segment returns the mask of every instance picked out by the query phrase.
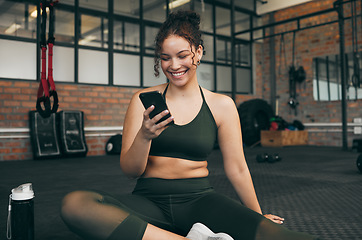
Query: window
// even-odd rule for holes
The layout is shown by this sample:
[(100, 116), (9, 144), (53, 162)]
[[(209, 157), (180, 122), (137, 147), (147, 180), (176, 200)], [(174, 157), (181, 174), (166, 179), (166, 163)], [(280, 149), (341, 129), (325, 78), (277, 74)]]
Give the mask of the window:
[[(250, 15), (235, 11), (235, 17), (234, 21), (235, 25), (235, 33), (250, 29)], [(236, 36), (237, 38), (246, 40), (250, 40), (250, 33), (245, 33)]]
[(56, 9), (55, 7), (55, 31), (54, 35), (56, 43), (57, 42), (61, 42), (70, 43), (74, 44), (74, 13), (72, 12), (65, 11)]
[(146, 26), (145, 29), (145, 53), (148, 54), (152, 54), (153, 56), (155, 49), (155, 38), (158, 32), (158, 27)]
[(227, 39), (219, 38), (218, 38), (216, 42), (217, 56), (217, 61), (218, 63), (231, 64), (231, 41)]
[[(313, 59), (313, 91), (314, 99), (318, 101), (336, 101), (342, 99), (341, 72), (341, 63), (339, 55), (320, 57)], [(346, 65), (347, 99), (349, 100), (362, 99), (362, 80), (361, 82), (362, 70), (361, 61), (358, 62), (359, 69), (355, 69), (360, 72), (355, 74), (354, 68), (353, 55), (354, 54), (350, 53), (345, 55)], [(360, 76), (359, 85), (358, 82), (358, 78), (358, 74)]]
[(241, 66), (250, 66), (250, 44), (248, 43), (236, 43), (235, 46), (235, 58), (236, 65)]
[(137, 24), (121, 21), (114, 21), (114, 49), (126, 51), (139, 52), (140, 50), (140, 43), (139, 24)]
[(216, 7), (216, 17), (215, 15), (216, 21), (216, 34), (228, 36), (231, 36), (231, 31), (230, 12), (232, 12), (228, 9), (223, 8), (219, 7)]
[(202, 61), (210, 61), (210, 62), (214, 61), (214, 49), (213, 36), (208, 35), (204, 34), (202, 37), (204, 42), (204, 48), (205, 54), (202, 58)]
[(231, 67), (225, 66), (217, 66), (217, 91), (227, 92), (231, 92), (232, 88), (232, 80), (231, 82), (232, 76), (232, 71)]
[(211, 33), (213, 32), (213, 14), (212, 5), (205, 3), (202, 4), (200, 1), (195, 1), (195, 11), (199, 13), (200, 15), (201, 20), (200, 27), (201, 30), (206, 32)]
[(125, 16), (139, 17), (140, 10), (139, 1), (140, 0), (114, 0), (114, 14), (127, 15)]
[(251, 85), (251, 70), (246, 68), (237, 68), (236, 71), (236, 91), (242, 93), (251, 93), (252, 90)]
[(37, 35), (36, 33), (37, 25), (37, 7), (31, 4), (27, 4), (17, 3), (13, 1), (6, 1), (2, 0), (4, 1), (0, 1), (2, 14), (0, 14), (0, 34), (3, 34), (9, 36), (19, 37), (23, 37), (32, 39), (36, 39)]
[(81, 17), (81, 32), (79, 41), (79, 45), (107, 48), (108, 46), (108, 20), (103, 17), (92, 16), (90, 15), (82, 14)]
[(79, 7), (84, 8), (96, 10), (104, 12), (108, 12), (108, 0), (101, 0), (103, 1), (95, 0), (79, 0)]
[(235, 1), (235, 5), (236, 7), (240, 7), (251, 11), (254, 11), (254, 2), (256, 1), (248, 1), (242, 0), (244, 1)]
[(159, 69), (160, 73), (159, 77), (155, 77), (154, 72), (154, 67), (153, 69), (154, 63), (153, 58), (149, 57), (145, 57), (143, 58), (144, 64), (143, 63), (144, 82), (144, 86), (147, 87), (154, 86), (160, 84), (165, 83), (167, 79), (166, 78), (161, 68)]
[(212, 64), (207, 64), (203, 63), (199, 65), (197, 69), (197, 75), (198, 81), (200, 85), (201, 86), (209, 90), (213, 91), (214, 89), (214, 68)]
[(162, 23), (163, 22), (165, 21), (166, 17), (166, 1), (154, 0), (143, 0), (143, 16), (145, 20), (148, 20)]

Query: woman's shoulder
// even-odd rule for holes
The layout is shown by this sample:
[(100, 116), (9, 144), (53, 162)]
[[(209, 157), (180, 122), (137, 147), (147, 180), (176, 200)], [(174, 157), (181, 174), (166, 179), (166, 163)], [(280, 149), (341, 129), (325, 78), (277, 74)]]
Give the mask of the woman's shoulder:
[(217, 108), (221, 108), (222, 109), (226, 107), (227, 108), (234, 107), (235, 105), (235, 104), (231, 97), (228, 96), (223, 94), (213, 92), (209, 90), (202, 88), (207, 104), (208, 102), (209, 107)]
[(223, 94), (215, 93), (211, 91), (203, 89), (204, 95), (208, 106), (213, 115), (216, 122), (219, 127), (222, 123), (228, 123), (230, 116), (237, 116), (237, 110), (234, 102), (231, 97), (228, 96)]

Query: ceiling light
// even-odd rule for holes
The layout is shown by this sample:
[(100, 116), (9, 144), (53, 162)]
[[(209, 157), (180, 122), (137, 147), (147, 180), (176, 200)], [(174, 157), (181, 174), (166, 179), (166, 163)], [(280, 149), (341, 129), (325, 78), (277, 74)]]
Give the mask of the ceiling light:
[(169, 9), (174, 9), (190, 2), (192, 0), (176, 0), (174, 1), (169, 3)]
[(11, 34), (18, 30), (21, 26), (21, 25), (14, 23), (10, 26), (10, 27), (5, 30), (5, 34)]
[(96, 39), (96, 36), (92, 35), (91, 35), (89, 36), (88, 36), (81, 40), (79, 42), (80, 45), (85, 45), (87, 43), (92, 41)]

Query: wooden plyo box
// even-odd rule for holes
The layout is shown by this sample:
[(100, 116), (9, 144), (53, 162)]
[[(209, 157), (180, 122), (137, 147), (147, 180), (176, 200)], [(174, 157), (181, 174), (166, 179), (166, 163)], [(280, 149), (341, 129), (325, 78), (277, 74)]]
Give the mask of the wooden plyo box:
[(286, 131), (282, 130), (272, 131), (268, 131), (262, 130), (261, 133), (261, 145), (264, 146), (278, 147), (283, 146), (305, 145), (309, 144), (308, 143), (308, 132), (306, 131)]

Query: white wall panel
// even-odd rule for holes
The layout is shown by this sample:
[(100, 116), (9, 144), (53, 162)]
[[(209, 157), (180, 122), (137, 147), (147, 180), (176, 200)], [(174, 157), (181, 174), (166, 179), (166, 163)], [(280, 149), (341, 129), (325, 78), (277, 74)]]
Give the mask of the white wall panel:
[(59, 81), (64, 82), (74, 82), (74, 50), (75, 49), (66, 47), (54, 46), (53, 61), (53, 77), (55, 82)]
[(105, 84), (108, 84), (108, 52), (80, 49), (79, 52), (79, 83)]
[(114, 56), (114, 83), (115, 85), (136, 86), (140, 86), (140, 58), (139, 56), (115, 53)]
[(21, 79), (36, 80), (36, 54), (37, 48), (35, 43), (32, 43), (17, 41), (6, 40), (0, 39), (0, 77), (5, 78)]

